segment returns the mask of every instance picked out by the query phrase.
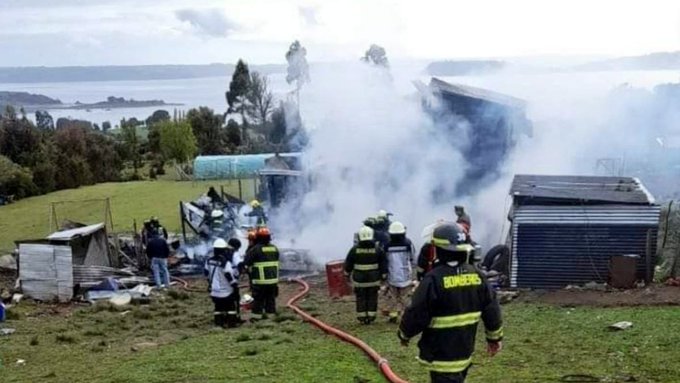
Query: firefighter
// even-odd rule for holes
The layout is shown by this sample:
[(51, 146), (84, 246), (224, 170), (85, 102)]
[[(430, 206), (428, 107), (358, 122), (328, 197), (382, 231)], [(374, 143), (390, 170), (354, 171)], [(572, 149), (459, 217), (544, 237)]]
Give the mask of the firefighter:
[(214, 323), (216, 326), (233, 328), (240, 324), (238, 313), (239, 296), (238, 291), (238, 272), (233, 264), (233, 256), (240, 246), (240, 242), (236, 243), (230, 240), (229, 244), (223, 239), (219, 238), (213, 242), (213, 256), (206, 261), (205, 272), (208, 277), (208, 284), (211, 298), (214, 304)]
[(411, 304), (406, 310), (400, 324), (398, 336), (403, 346), (407, 346), (410, 339), (421, 333), (419, 360), (430, 372), (431, 381), (435, 383), (444, 382), (463, 383), (468, 373), (474, 348), (478, 322), (482, 321), (486, 330), (487, 351), (492, 356), (501, 350), (503, 333), (500, 307), (493, 291), (483, 277), (469, 262), (473, 248), (465, 242), (465, 233), (458, 224), (446, 223), (435, 228), (433, 235), (433, 243), (439, 261), (423, 279), (414, 294)]
[(386, 279), (387, 268), (385, 255), (382, 248), (374, 242), (374, 231), (370, 227), (364, 226), (359, 231), (359, 243), (351, 248), (349, 251), (344, 264), (345, 275), (351, 278), (356, 298), (356, 307), (357, 317), (360, 322), (364, 324), (371, 324), (376, 318), (378, 302), (378, 292), (382, 281)]
[(257, 217), (256, 226), (262, 227), (267, 225), (267, 218), (263, 208), (261, 204), (258, 200), (254, 200), (250, 202), (250, 204), (252, 210), (245, 215), (249, 217)]
[(415, 251), (412, 243), (406, 236), (406, 228), (401, 222), (395, 221), (389, 227), (390, 242), (386, 246), (385, 250), (388, 268), (388, 278), (387, 278), (389, 293), (389, 321), (396, 323), (400, 314), (402, 313), (405, 307), (405, 301), (408, 289), (412, 282), (412, 265), (414, 261), (414, 255)]
[(423, 244), (420, 250), (419, 255), (417, 261), (417, 280), (420, 281), (424, 278), (425, 274), (431, 271), (436, 261), (435, 252), (435, 248), (431, 242), (426, 242), (428, 243)]
[(375, 217), (369, 217), (364, 220), (364, 225), (372, 229), (374, 234), (373, 235), (373, 239), (383, 250), (389, 241), (389, 235), (386, 228), (383, 229), (383, 224)]
[(256, 245), (251, 248), (246, 255), (244, 265), (249, 272), (251, 287), (251, 292), (254, 300), (252, 310), (252, 320), (264, 319), (269, 314), (276, 314), (276, 298), (278, 294), (279, 266), (279, 252), (276, 246), (271, 243), (271, 234), (268, 228), (262, 227), (257, 230), (256, 237)]

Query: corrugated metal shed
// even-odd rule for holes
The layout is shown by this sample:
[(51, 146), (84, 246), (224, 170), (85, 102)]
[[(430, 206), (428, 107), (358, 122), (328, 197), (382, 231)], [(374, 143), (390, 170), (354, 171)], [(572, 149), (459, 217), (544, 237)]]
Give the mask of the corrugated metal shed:
[(543, 205), (554, 203), (562, 205), (570, 203), (579, 204), (639, 204), (648, 205), (654, 203), (654, 199), (638, 179), (629, 177), (566, 176), (540, 175), (515, 175), (510, 192), (516, 204), (524, 205), (528, 204)]
[(21, 286), (23, 293), (35, 299), (49, 301), (56, 299), (63, 303), (69, 301), (73, 295), (73, 272), (71, 248), (67, 246), (57, 246), (46, 244), (21, 244), (19, 248), (20, 252), (20, 274)]
[(646, 271), (646, 255), (655, 256), (660, 208), (638, 179), (617, 177), (532, 176), (515, 176), (511, 193), (514, 199), (511, 214), (511, 264), (510, 271), (512, 287), (549, 289), (562, 288), (568, 285), (581, 285), (592, 281), (605, 283), (608, 279), (610, 258), (617, 255), (636, 254), (640, 256), (637, 264), (638, 278), (644, 280)]

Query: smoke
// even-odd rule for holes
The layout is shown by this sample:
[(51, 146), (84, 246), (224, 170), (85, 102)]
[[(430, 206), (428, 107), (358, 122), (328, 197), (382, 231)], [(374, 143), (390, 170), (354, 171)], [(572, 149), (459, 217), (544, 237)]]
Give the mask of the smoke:
[[(446, 130), (434, 125), (431, 119), (422, 110), (419, 98), (413, 97), (414, 88), (406, 87), (408, 93), (400, 92), (399, 84), (381, 68), (372, 67), (361, 63), (317, 67), (312, 74), (313, 81), (302, 92), (301, 109), (310, 140), (302, 158), (306, 168), (312, 176), (312, 188), (301, 200), (283, 207), (273, 221), (279, 245), (309, 248), (319, 261), (343, 258), (352, 243), (353, 236), (367, 216), (375, 216), (380, 208), (394, 213), (393, 219), (405, 222), (413, 239), (419, 239), (423, 227), (439, 218), (453, 219), (453, 203), (433, 204), (433, 192), (452, 192), (466, 168), (458, 151), (452, 149)], [(291, 230), (290, 219), (294, 216), (301, 217), (301, 231)], [(412, 75), (399, 78), (405, 81), (416, 78)], [(293, 238), (295, 243), (285, 244), (285, 238)]]
[[(454, 196), (468, 166), (460, 153), (468, 144), (469, 127), (464, 119), (452, 120), (438, 125), (422, 110), (421, 102), (410, 82), (420, 77), (418, 73), (393, 68), (389, 77), (381, 69), (357, 64), (312, 66), (312, 81), (301, 93), (301, 111), (309, 141), (303, 157), (305, 167), (312, 177), (312, 189), (300, 199), (285, 205), (271, 221), (278, 245), (310, 249), (319, 262), (343, 258), (363, 220), (383, 209), (394, 213), (393, 220), (399, 220), (407, 226), (409, 236), (417, 246), (422, 243), (421, 232), (425, 226), (439, 219), (454, 220), (453, 205), (462, 204), (472, 217), (472, 237), (486, 249), (504, 241), (508, 228), (509, 188), (514, 174), (603, 174), (595, 165), (600, 158), (625, 158), (626, 168), (620, 170), (623, 176), (639, 176), (646, 184), (652, 183), (648, 157), (658, 148), (650, 146), (656, 136), (677, 125), (677, 113), (668, 112), (670, 101), (651, 88), (660, 81), (619, 87), (627, 78), (622, 74), (608, 78), (600, 73), (527, 75), (504, 73), (492, 76), (455, 78), (446, 80), (494, 90), (525, 99), (528, 103), (527, 116), (533, 123), (533, 137), (520, 140), (501, 168), (498, 178), (466, 196)], [(660, 189), (680, 189), (675, 180), (675, 185), (661, 185)], [(453, 137), (449, 124), (459, 124)]]

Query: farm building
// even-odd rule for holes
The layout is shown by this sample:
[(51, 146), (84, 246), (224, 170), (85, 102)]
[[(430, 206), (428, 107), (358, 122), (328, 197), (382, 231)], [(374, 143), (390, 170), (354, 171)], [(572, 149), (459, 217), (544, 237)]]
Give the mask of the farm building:
[(600, 283), (608, 282), (611, 257), (636, 254), (636, 279), (650, 281), (654, 271), (657, 235), (660, 209), (652, 196), (638, 179), (621, 177), (559, 176), (518, 175), (514, 178), (510, 193), (514, 201), (509, 216), (511, 226), (508, 241), (511, 250), (510, 265), (510, 287), (547, 289), (562, 288), (568, 285), (581, 285), (592, 281)]

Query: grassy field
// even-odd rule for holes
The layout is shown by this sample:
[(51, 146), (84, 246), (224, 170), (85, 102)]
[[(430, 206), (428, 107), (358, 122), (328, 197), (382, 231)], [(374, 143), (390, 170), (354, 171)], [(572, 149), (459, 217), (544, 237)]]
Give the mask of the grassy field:
[[(16, 333), (0, 338), (0, 381), (5, 382), (225, 382), (385, 382), (373, 364), (359, 351), (302, 322), (283, 308), (279, 318), (233, 330), (218, 330), (211, 327), (212, 308), (205, 293), (186, 293), (182, 291), (156, 297), (152, 304), (117, 308), (104, 305), (71, 309), (63, 307), (39, 306), (26, 302), (18, 306), (5, 326), (18, 329)], [(505, 350), (493, 360), (479, 352), (468, 382), (557, 382), (567, 374), (589, 374), (605, 382), (675, 382), (679, 375), (680, 311), (676, 308), (562, 308), (522, 303), (505, 305), (506, 331)], [(415, 362), (416, 344), (406, 348), (400, 347), (395, 336), (396, 326), (383, 320), (369, 327), (355, 324), (352, 298), (330, 301), (318, 285), (300, 306), (319, 318), (344, 329), (366, 341), (388, 359), (396, 373), (412, 382), (427, 382), (427, 376)], [(607, 329), (608, 324), (629, 319), (635, 325), (626, 331), (612, 332)], [(25, 365), (16, 365), (17, 359), (25, 359)]]
[[(65, 218), (86, 223), (97, 223), (104, 219), (104, 202), (91, 200), (110, 198), (111, 209), (115, 231), (131, 231), (135, 218), (140, 229), (143, 221), (153, 215), (158, 216), (169, 231), (180, 232), (180, 222), (178, 204), (180, 200), (187, 201), (193, 200), (206, 192), (209, 186), (214, 185), (219, 191), (219, 185), (225, 185), (225, 191), (238, 195), (237, 181), (178, 182), (166, 180), (119, 183), (107, 183), (75, 189), (64, 190), (41, 196), (24, 199), (12, 204), (0, 207), (0, 254), (14, 250), (14, 240), (42, 238), (53, 231), (50, 227), (50, 211), (52, 203), (64, 201), (76, 201), (72, 203), (57, 204), (57, 220), (61, 221)], [(250, 199), (254, 195), (252, 181), (244, 181), (242, 190), (245, 198)]]

